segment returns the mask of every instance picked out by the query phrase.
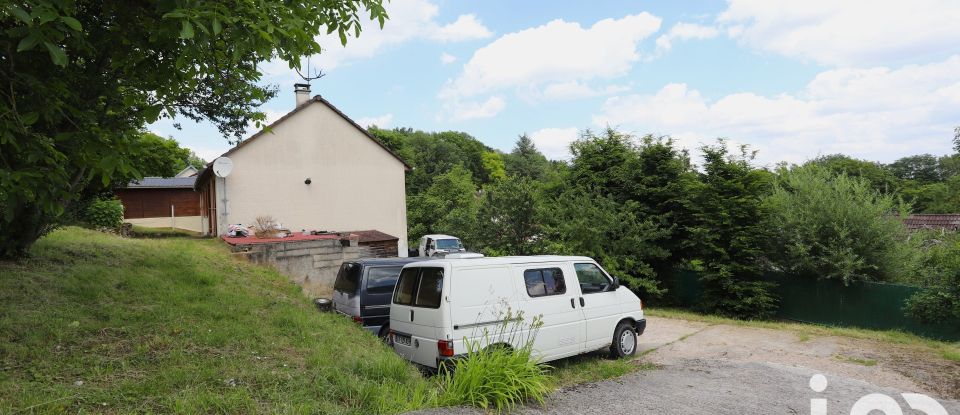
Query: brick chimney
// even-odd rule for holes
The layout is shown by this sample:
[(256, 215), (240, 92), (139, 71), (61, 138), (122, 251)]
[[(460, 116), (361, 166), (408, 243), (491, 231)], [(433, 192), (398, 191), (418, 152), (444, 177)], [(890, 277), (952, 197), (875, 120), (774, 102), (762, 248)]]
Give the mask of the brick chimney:
[(304, 104), (310, 100), (310, 84), (301, 83), (294, 84), (295, 89), (296, 103), (296, 108)]

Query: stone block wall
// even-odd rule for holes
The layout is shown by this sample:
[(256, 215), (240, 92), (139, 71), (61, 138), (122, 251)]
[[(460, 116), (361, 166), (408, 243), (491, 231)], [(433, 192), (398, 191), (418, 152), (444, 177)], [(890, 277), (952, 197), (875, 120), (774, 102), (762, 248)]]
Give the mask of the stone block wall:
[(231, 246), (231, 250), (237, 255), (242, 256), (254, 263), (272, 266), (291, 280), (301, 286), (305, 294), (311, 297), (319, 297), (330, 298), (336, 276), (341, 264), (345, 261), (360, 258), (360, 250), (357, 239), (322, 239), (315, 240), (252, 244)]

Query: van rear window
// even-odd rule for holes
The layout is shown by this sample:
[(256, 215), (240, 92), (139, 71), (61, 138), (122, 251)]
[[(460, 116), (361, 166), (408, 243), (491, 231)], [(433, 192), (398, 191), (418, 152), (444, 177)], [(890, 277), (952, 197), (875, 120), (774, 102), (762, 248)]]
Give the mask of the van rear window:
[(351, 262), (346, 262), (341, 265), (336, 278), (334, 287), (335, 291), (342, 292), (353, 295), (357, 293), (359, 285), (362, 268), (360, 264)]
[(415, 268), (406, 268), (401, 272), (394, 296), (393, 302), (396, 304), (420, 307), (439, 308), (442, 295), (443, 268), (421, 267)]

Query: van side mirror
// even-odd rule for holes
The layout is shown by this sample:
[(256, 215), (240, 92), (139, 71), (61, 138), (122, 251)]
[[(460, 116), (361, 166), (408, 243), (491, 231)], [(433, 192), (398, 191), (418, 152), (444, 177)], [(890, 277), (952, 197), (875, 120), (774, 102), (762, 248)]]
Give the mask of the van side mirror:
[(613, 290), (617, 290), (620, 286), (620, 282), (619, 278), (614, 276), (613, 278), (613, 282), (612, 286)]

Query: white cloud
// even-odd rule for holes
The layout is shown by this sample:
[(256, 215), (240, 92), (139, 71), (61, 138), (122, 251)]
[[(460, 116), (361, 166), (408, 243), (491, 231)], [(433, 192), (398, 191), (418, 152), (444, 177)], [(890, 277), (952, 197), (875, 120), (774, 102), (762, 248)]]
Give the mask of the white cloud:
[(393, 121), (393, 116), (392, 112), (378, 116), (372, 117), (363, 117), (356, 119), (356, 123), (361, 126), (365, 128), (372, 126), (376, 126), (381, 128), (385, 128), (391, 126)]
[(860, 66), (894, 64), (915, 61), (947, 52), (956, 53), (960, 38), (960, 2), (953, 0), (810, 0), (804, 1), (730, 0), (728, 8), (718, 16), (718, 22), (726, 25), (728, 34), (748, 46), (793, 57), (812, 60), (822, 64), (842, 66)]
[(579, 23), (557, 19), (543, 25), (504, 35), (476, 52), (464, 66), (463, 71), (457, 78), (448, 82), (438, 95), (443, 99), (471, 97), (507, 88), (527, 88), (541, 84), (609, 78), (625, 75), (640, 56), (637, 50), (639, 42), (649, 37), (660, 28), (661, 19), (648, 13), (642, 13), (617, 19), (604, 19), (587, 28), (582, 27)]
[[(439, 7), (430, 0), (403, 0), (383, 4), (389, 16), (381, 30), (376, 21), (362, 20), (362, 31), (359, 37), (349, 36), (346, 46), (342, 45), (337, 34), (324, 34), (316, 38), (323, 49), (322, 53), (309, 58), (313, 66), (328, 72), (356, 61), (371, 58), (386, 49), (410, 41), (418, 39), (441, 42), (455, 42), (488, 38), (494, 34), (473, 14), (460, 15), (454, 22), (443, 25), (436, 20), (439, 13)], [(291, 77), (295, 75), (285, 62), (276, 59), (265, 64), (261, 68), (268, 77), (284, 76)]]
[(602, 87), (596, 88), (578, 81), (569, 81), (550, 84), (545, 86), (541, 91), (532, 90), (530, 98), (540, 98), (548, 100), (566, 100), (595, 97), (619, 93), (628, 91), (630, 87), (626, 85), (613, 84)]
[(445, 52), (441, 54), (441, 62), (446, 65), (446, 64), (450, 64), (456, 61), (457, 57), (448, 53)]
[(822, 72), (798, 94), (785, 94), (769, 97), (747, 92), (728, 95), (711, 101), (685, 84), (668, 84), (653, 95), (627, 95), (607, 99), (599, 115), (594, 116), (594, 124), (618, 126), (644, 132), (673, 135), (689, 148), (722, 136), (749, 143), (760, 150), (760, 159), (768, 163), (782, 160), (799, 162), (819, 154), (843, 153), (874, 160), (891, 161), (904, 155), (920, 152), (945, 153), (949, 151), (950, 132), (960, 115), (960, 54), (941, 62), (924, 65), (912, 65), (893, 70), (882, 67), (867, 69), (839, 69)]
[(677, 23), (665, 34), (658, 37), (656, 41), (657, 52), (660, 53), (666, 52), (672, 49), (672, 44), (674, 40), (707, 39), (715, 37), (719, 34), (719, 30), (713, 27), (690, 23)]
[(448, 104), (448, 108), (452, 114), (451, 118), (455, 121), (459, 121), (475, 119), (491, 118), (503, 110), (506, 104), (504, 100), (500, 97), (494, 96), (482, 102), (476, 101), (456, 101)]
[(579, 137), (579, 130), (576, 128), (545, 128), (531, 133), (529, 136), (540, 152), (544, 154), (547, 158), (555, 160), (568, 160), (572, 157), (568, 146)]
[(428, 26), (425, 36), (431, 39), (443, 42), (453, 42), (488, 38), (494, 34), (483, 25), (481, 21), (473, 14), (466, 15), (461, 15), (452, 23), (439, 27)]

